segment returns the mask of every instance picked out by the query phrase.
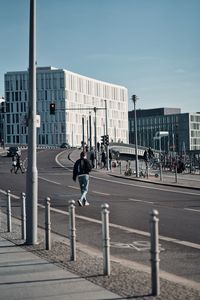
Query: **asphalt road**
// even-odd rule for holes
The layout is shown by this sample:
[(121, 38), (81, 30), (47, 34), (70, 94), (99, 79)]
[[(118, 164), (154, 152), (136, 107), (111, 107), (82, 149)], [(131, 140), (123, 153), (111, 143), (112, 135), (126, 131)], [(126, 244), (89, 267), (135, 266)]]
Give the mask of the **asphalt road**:
[[(200, 282), (200, 269), (199, 265), (200, 253), (200, 238), (199, 234), (200, 222), (199, 216), (200, 196), (200, 191), (164, 186), (155, 186), (150, 184), (139, 182), (131, 182), (124, 179), (114, 178), (103, 172), (98, 172), (95, 170), (91, 173), (88, 200), (91, 204), (89, 207), (76, 207), (76, 214), (77, 240), (87, 248), (97, 251), (101, 251), (101, 205), (108, 202), (110, 209), (110, 215), (111, 253), (116, 259), (125, 260), (129, 262), (135, 262), (149, 266), (150, 254), (149, 256), (150, 240), (148, 236), (150, 213), (154, 207), (159, 211), (159, 221), (161, 260), (161, 268), (167, 272), (192, 280)], [(38, 155), (39, 197), (39, 222), (40, 226), (44, 226), (44, 211), (43, 207), (45, 197), (49, 196), (51, 199), (51, 207), (54, 208), (52, 215), (52, 230), (65, 236), (69, 233), (67, 232), (68, 222), (68, 201), (72, 199), (77, 200), (80, 194), (78, 184), (73, 182), (72, 177), (72, 172), (73, 164), (68, 159), (69, 150), (62, 152), (60, 150), (39, 150)], [(26, 180), (26, 174), (10, 174), (11, 159), (6, 157), (0, 157), (0, 171), (1, 177), (0, 190), (5, 190), (10, 189), (12, 194), (19, 196), (21, 192), (25, 192)], [(13, 215), (20, 214), (20, 204), (19, 199), (12, 198), (12, 203)], [(62, 166), (55, 161), (56, 154), (59, 162)], [(6, 198), (1, 196), (2, 202)], [(22, 154), (25, 158), (26, 151)]]

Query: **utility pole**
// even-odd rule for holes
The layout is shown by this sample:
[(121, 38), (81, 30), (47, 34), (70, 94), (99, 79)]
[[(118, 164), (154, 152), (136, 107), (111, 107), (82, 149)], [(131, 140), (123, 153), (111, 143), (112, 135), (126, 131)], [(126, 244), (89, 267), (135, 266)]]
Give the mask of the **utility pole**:
[(95, 106), (94, 108), (95, 117), (94, 122), (94, 138), (95, 142), (94, 140), (95, 144), (95, 161), (96, 163), (95, 164), (97, 169), (97, 122), (96, 115), (97, 109)]
[(136, 160), (135, 158), (136, 173), (136, 177), (139, 177), (138, 162), (138, 151), (137, 136), (137, 122), (136, 107), (136, 103), (137, 97), (136, 95), (132, 95), (132, 99), (134, 104), (134, 125), (135, 129), (134, 127), (135, 131), (135, 156)]
[(27, 215), (26, 224), (26, 231), (27, 233), (26, 244), (33, 245), (37, 243), (37, 221), (38, 207), (37, 209), (38, 201), (38, 176), (36, 160), (36, 148), (37, 144), (36, 137), (36, 14), (35, 16), (36, 8), (36, 0), (30, 0), (30, 22), (29, 45), (29, 92), (28, 115), (28, 162), (26, 182), (26, 217)]

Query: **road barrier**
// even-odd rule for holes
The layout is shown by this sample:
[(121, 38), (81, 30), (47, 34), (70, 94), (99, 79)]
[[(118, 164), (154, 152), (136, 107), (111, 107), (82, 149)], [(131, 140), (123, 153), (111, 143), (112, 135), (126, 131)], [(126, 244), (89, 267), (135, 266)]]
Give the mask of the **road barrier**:
[(12, 232), (12, 227), (11, 212), (11, 194), (10, 190), (7, 190), (7, 230), (8, 232)]
[(159, 215), (158, 211), (154, 209), (151, 213), (150, 218), (150, 224), (151, 244), (151, 275), (152, 291), (152, 295), (155, 296), (159, 296), (160, 294), (160, 288), (159, 269), (159, 261), (160, 263), (159, 254), (159, 242), (158, 223), (159, 222), (158, 215)]
[(26, 202), (25, 204), (26, 200), (26, 195), (23, 191), (21, 194), (21, 226), (22, 224), (21, 229), (22, 239), (25, 240), (26, 240)]
[(70, 246), (70, 260), (72, 261), (76, 261), (76, 236), (75, 219), (75, 202), (74, 200), (70, 200), (68, 203), (69, 203), (69, 230)]
[(104, 204), (101, 206), (102, 210), (101, 212), (102, 218), (102, 230), (103, 248), (103, 267), (104, 275), (110, 275), (110, 243), (109, 224), (109, 206), (108, 204)]
[(45, 240), (46, 250), (51, 250), (51, 229), (50, 212), (50, 198), (48, 197), (46, 197), (45, 202)]

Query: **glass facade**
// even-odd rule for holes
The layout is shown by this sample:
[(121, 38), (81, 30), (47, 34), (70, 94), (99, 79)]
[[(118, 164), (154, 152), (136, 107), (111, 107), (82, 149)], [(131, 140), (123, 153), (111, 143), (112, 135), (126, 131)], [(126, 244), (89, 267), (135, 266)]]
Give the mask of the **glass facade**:
[[(155, 138), (157, 132), (164, 131), (168, 131), (168, 136), (162, 137), (161, 140), (161, 149), (166, 152), (174, 151), (180, 154), (186, 152), (193, 150), (200, 150), (200, 113), (181, 113), (179, 109), (174, 109), (176, 110), (163, 108), (161, 109), (137, 110), (137, 123), (138, 145), (147, 147), (151, 147), (155, 149), (159, 149), (159, 140)], [(134, 143), (135, 138), (134, 133), (134, 111), (129, 111), (129, 137), (130, 143)], [(171, 112), (179, 112), (174, 114)]]

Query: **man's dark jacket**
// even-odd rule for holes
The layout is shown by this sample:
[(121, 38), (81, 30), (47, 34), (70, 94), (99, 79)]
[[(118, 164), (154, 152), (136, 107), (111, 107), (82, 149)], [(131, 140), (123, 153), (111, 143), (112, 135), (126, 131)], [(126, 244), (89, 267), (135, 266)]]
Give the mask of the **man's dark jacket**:
[(80, 158), (82, 159), (78, 159), (75, 163), (73, 170), (73, 180), (76, 181), (76, 177), (79, 175), (85, 174), (89, 174), (90, 170), (91, 172), (92, 167), (88, 159), (84, 158)]

